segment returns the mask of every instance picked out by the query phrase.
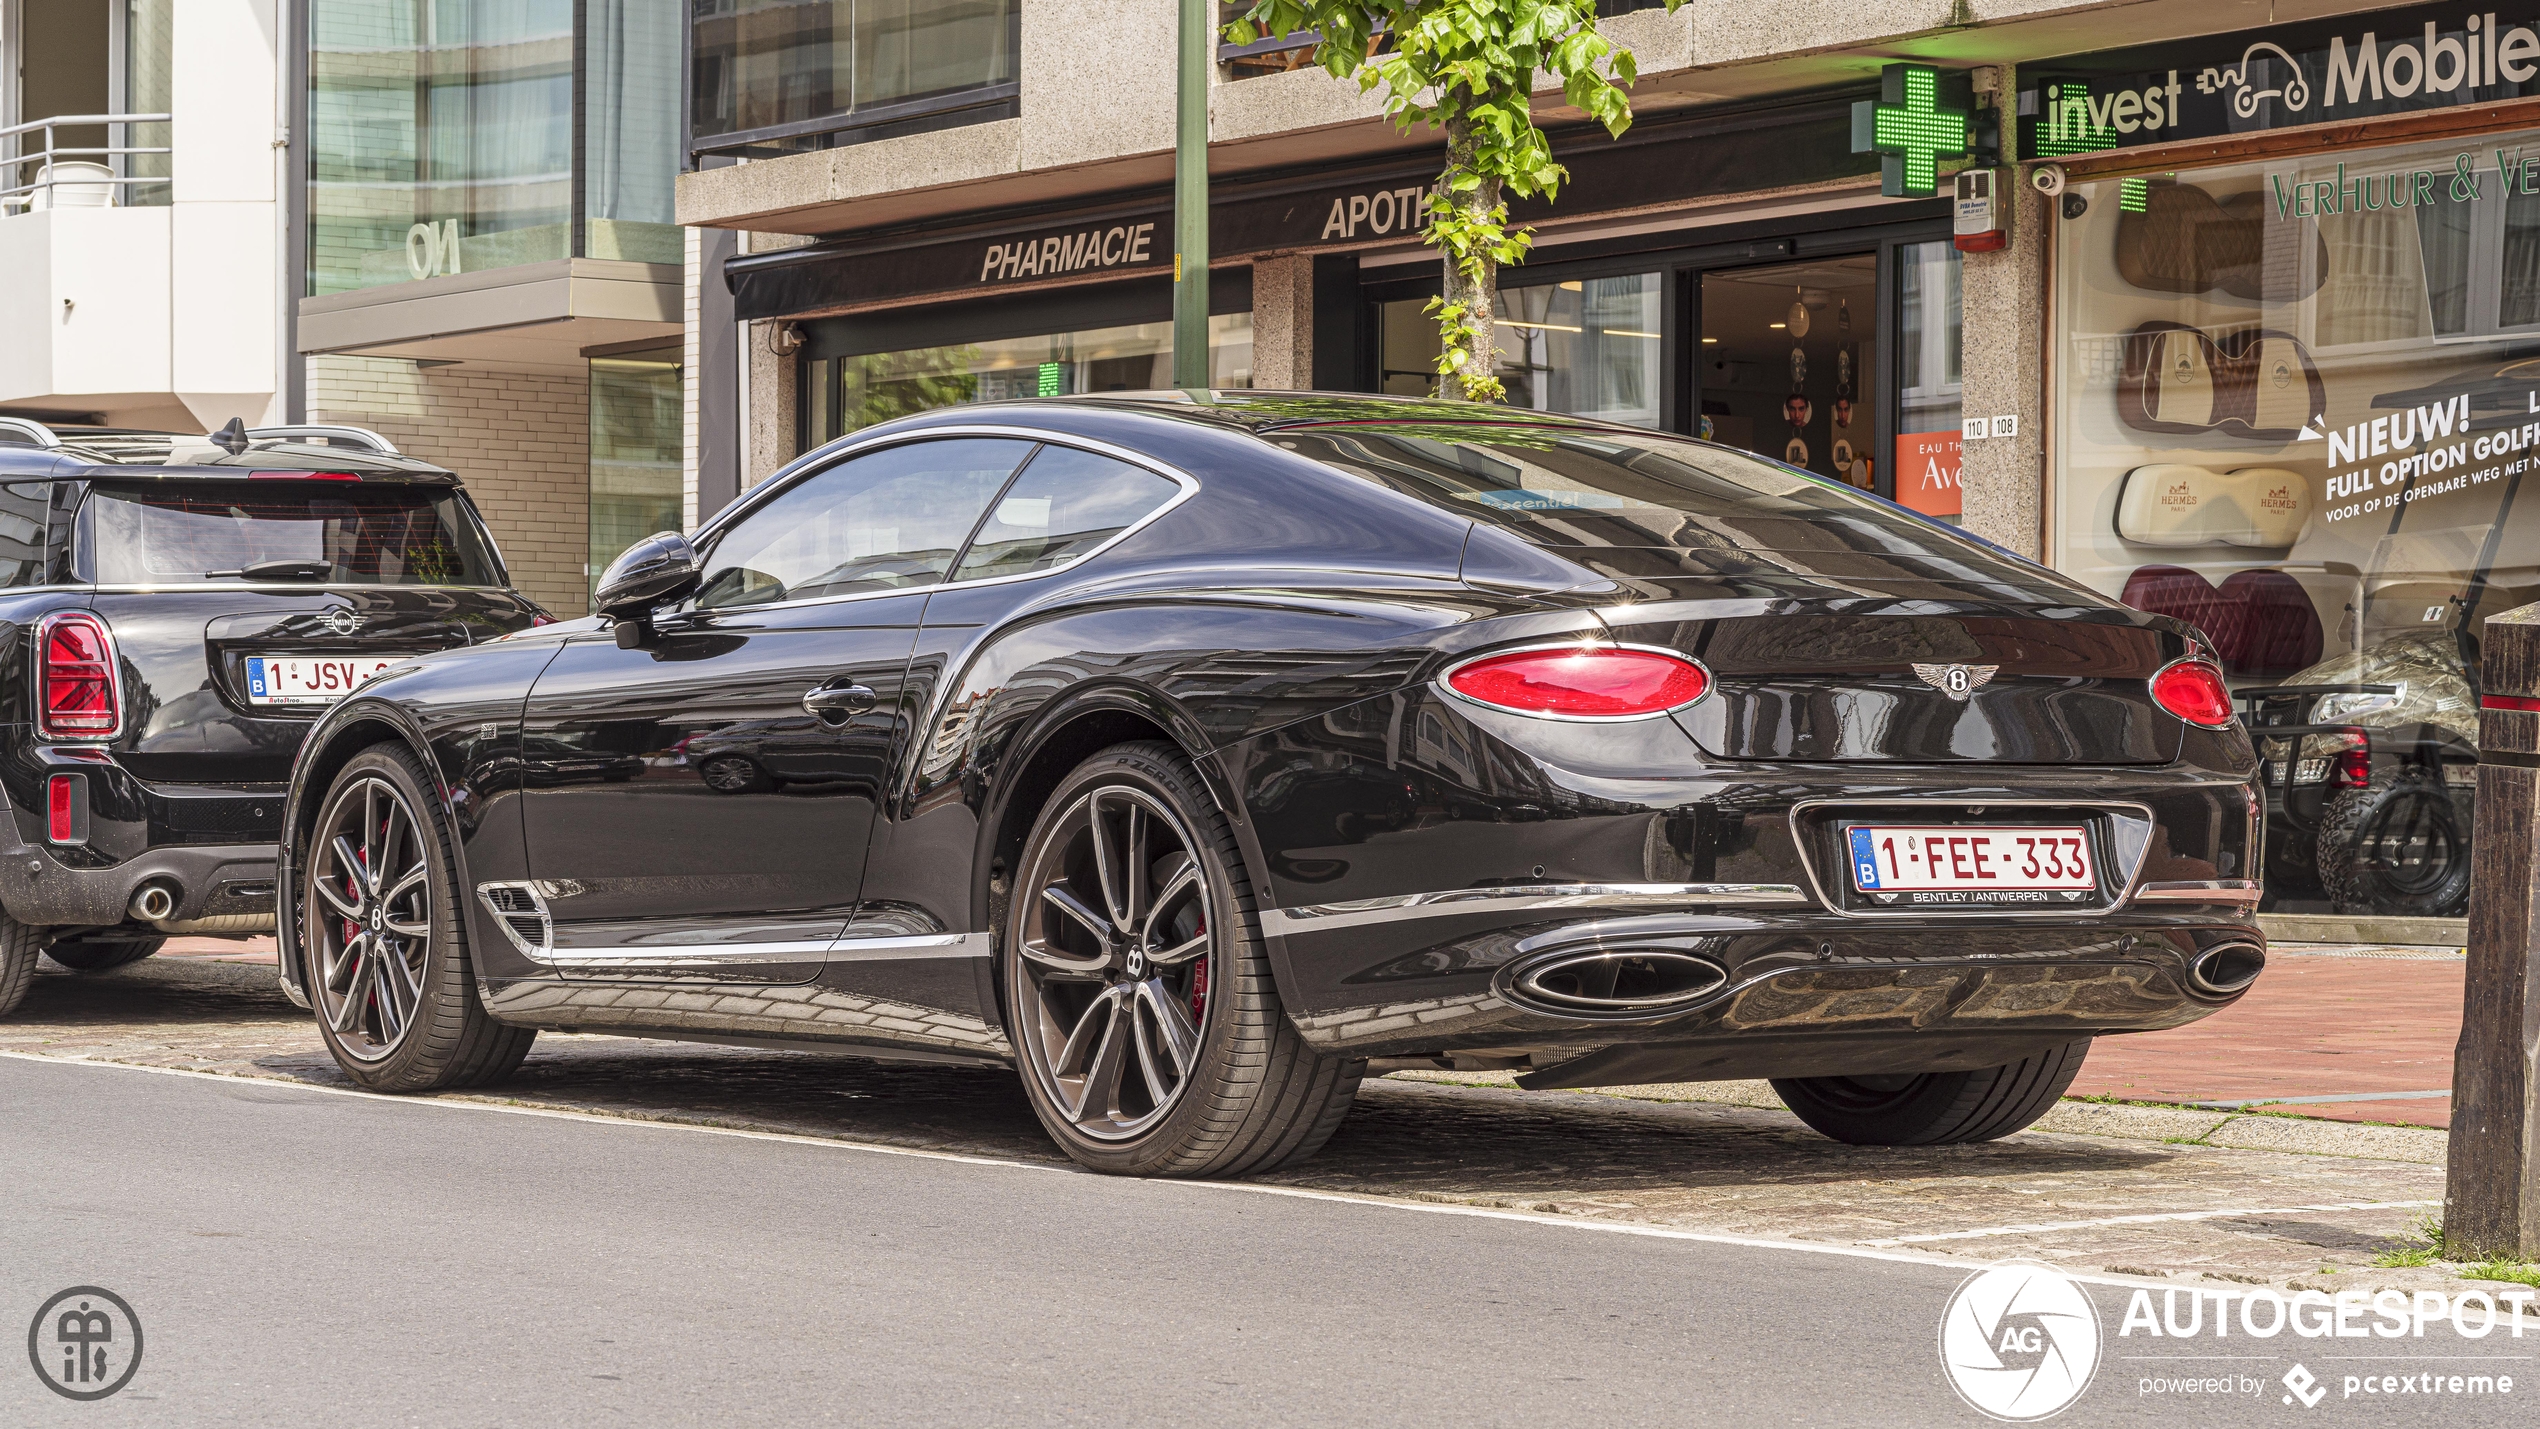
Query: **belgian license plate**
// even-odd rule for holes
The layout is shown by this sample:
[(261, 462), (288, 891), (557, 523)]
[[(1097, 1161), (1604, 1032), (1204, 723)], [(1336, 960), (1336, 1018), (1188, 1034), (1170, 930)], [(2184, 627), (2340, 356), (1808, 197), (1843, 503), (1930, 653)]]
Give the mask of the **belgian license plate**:
[(1877, 903), (1903, 905), (2079, 904), (2091, 899), (2100, 889), (2087, 829), (2077, 826), (1953, 826), (1855, 825), (1846, 830), (1854, 889)]
[(248, 701), (256, 705), (327, 705), (342, 699), (363, 681), (407, 657), (344, 657), (248, 657), (246, 663)]

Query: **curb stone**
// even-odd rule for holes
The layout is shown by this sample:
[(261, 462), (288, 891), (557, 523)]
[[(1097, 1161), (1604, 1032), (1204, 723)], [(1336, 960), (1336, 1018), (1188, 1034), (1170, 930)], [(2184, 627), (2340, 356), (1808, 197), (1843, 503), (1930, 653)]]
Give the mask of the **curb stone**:
[[(2028, 1130), (2037, 1132), (2196, 1144), (2238, 1150), (2255, 1150), (2441, 1165), (2447, 1160), (2448, 1133), (2439, 1129), (2373, 1125), (2274, 1115), (2246, 1115), (2161, 1106), (2065, 1099)], [(1784, 1108), (1766, 1080), (1638, 1085), (1587, 1089), (1592, 1094), (1627, 1100), (1721, 1104), (1778, 1111)], [(1406, 1071), (1390, 1074), (1396, 1080), (1516, 1090), (1509, 1074), (1497, 1072)]]

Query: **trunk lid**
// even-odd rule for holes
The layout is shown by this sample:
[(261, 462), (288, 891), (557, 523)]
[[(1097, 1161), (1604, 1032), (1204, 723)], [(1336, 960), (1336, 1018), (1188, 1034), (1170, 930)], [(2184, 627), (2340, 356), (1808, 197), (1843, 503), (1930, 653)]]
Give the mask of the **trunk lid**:
[(1700, 603), (1656, 602), (1601, 611), (1619, 641), (1681, 651), (1703, 662), (1715, 678), (1714, 695), (1677, 716), (1704, 752), (1720, 759), (1874, 763), (2161, 764), (2176, 757), (2186, 727), (2152, 701), (2147, 681), (2158, 668), (2184, 653), (2183, 639), (2120, 609), (2019, 607), (1969, 601), (1821, 599), (1807, 602), (1775, 601), (1765, 613), (1711, 614)]

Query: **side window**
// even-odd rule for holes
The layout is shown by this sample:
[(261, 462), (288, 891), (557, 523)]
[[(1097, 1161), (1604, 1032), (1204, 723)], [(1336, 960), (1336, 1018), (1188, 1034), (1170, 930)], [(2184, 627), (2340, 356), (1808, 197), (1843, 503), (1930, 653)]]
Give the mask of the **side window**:
[(0, 588), (39, 584), (45, 579), (47, 519), (54, 483), (29, 482), (0, 484)]
[(974, 539), (954, 578), (969, 580), (1052, 570), (1078, 559), (1172, 499), (1181, 488), (1174, 481), (1109, 457), (1063, 447), (1045, 446), (1015, 480)]
[(696, 605), (706, 609), (926, 586), (940, 582), (979, 516), (1033, 446), (1029, 441), (995, 438), (963, 438), (909, 443), (853, 458), (815, 474), (752, 512), (722, 534), (710, 550)]

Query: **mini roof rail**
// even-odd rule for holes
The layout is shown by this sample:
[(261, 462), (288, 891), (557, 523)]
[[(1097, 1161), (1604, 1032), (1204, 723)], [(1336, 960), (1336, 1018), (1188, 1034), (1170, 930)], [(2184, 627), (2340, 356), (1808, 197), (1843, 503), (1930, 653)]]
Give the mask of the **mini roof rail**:
[[(64, 445), (58, 435), (45, 425), (31, 419), (0, 416), (0, 433), (12, 434), (28, 439), (35, 447), (51, 449)], [(1, 444), (19, 446), (20, 442), (10, 441)]]
[(332, 444), (358, 446), (379, 454), (400, 455), (399, 451), (387, 438), (372, 430), (355, 426), (322, 424), (263, 427), (245, 430), (244, 435), (251, 440), (284, 440), (313, 437), (336, 439)]

